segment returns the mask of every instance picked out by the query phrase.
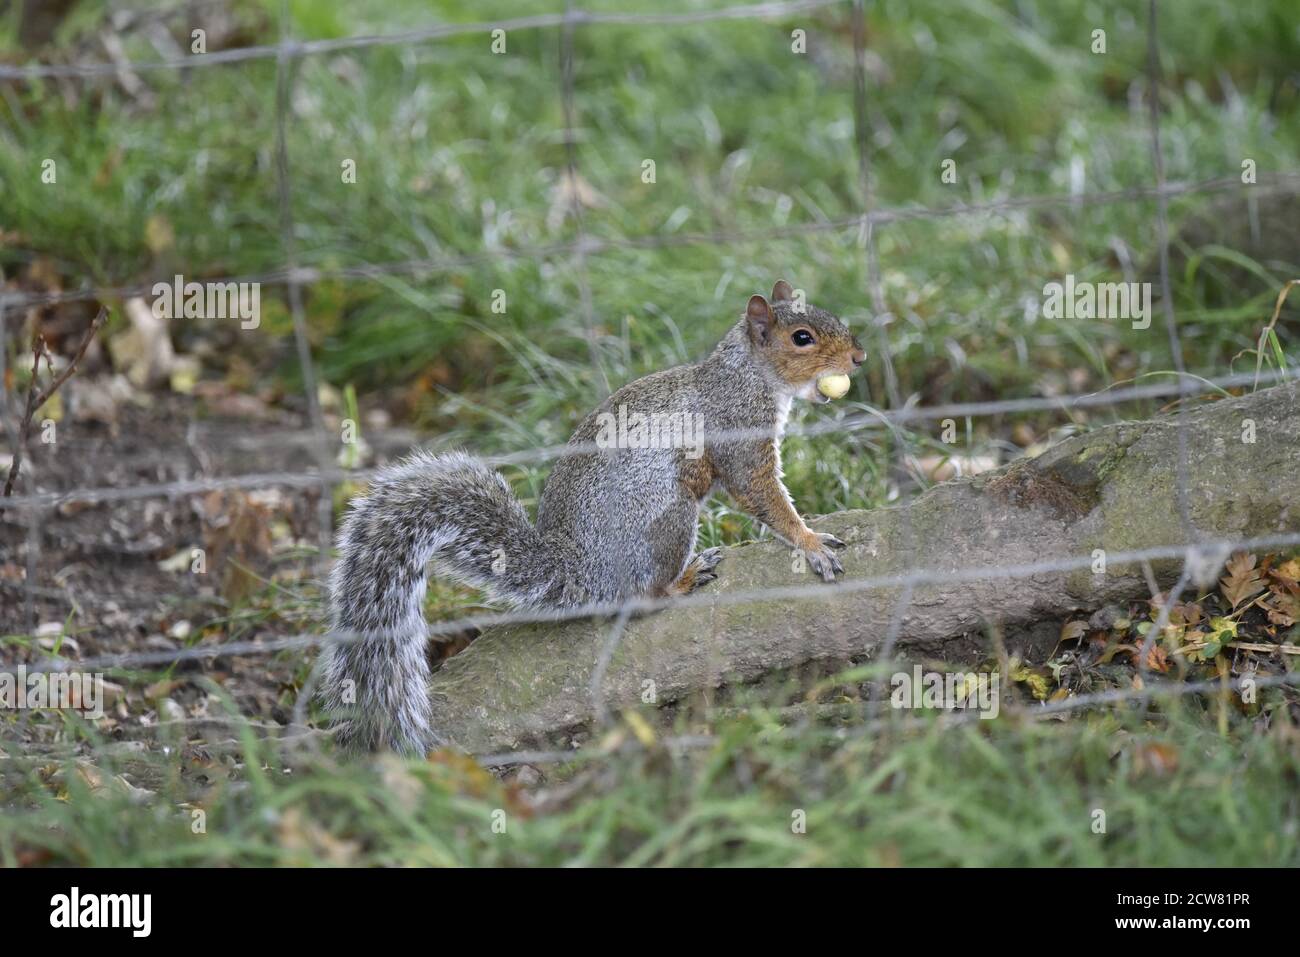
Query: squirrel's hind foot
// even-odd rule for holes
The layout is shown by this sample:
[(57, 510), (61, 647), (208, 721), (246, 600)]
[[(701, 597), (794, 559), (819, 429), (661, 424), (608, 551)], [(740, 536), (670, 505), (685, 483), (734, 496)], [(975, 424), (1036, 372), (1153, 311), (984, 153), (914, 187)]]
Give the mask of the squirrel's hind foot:
[(663, 590), (666, 597), (687, 595), (717, 578), (716, 568), (723, 558), (722, 547), (713, 547), (700, 552), (689, 562), (679, 578)]

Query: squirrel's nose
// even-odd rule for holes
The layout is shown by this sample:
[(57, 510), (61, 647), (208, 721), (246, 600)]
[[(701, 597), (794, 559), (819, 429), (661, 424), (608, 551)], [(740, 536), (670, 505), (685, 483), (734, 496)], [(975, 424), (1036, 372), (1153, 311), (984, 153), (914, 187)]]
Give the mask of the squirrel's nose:
[(857, 366), (861, 366), (865, 360), (865, 351), (859, 346), (855, 346), (855, 347), (851, 354), (851, 358), (855, 367)]

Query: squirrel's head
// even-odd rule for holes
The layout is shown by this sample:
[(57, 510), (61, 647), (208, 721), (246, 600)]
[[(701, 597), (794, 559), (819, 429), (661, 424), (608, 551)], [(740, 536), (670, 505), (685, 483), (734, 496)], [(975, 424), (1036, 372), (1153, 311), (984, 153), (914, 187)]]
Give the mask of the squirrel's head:
[(746, 329), (754, 354), (763, 360), (794, 396), (823, 404), (831, 400), (817, 389), (817, 380), (830, 375), (849, 375), (865, 361), (865, 353), (857, 339), (840, 319), (827, 311), (796, 301), (790, 283), (780, 279), (774, 286), (770, 302), (761, 295), (752, 296), (746, 308)]

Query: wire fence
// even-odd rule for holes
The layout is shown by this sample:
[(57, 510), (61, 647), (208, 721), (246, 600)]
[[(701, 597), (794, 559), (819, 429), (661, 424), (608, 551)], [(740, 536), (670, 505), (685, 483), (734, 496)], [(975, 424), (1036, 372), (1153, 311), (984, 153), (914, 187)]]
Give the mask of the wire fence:
[[(606, 394), (611, 386), (598, 350), (587, 258), (616, 250), (741, 243), (824, 233), (855, 233), (864, 258), (877, 347), (889, 408), (793, 427), (787, 435), (846, 434), (879, 430), (890, 433), (900, 470), (914, 468), (916, 450), (902, 424), (1033, 411), (1072, 411), (1156, 398), (1177, 399), (1176, 507), (1185, 541), (1113, 554), (1108, 561), (1127, 565), (1181, 559), (1183, 571), (1164, 603), (1138, 660), (1145, 674), (1149, 652), (1181, 591), (1237, 549), (1283, 548), (1300, 544), (1300, 533), (1230, 539), (1205, 534), (1193, 523), (1189, 500), (1188, 399), (1206, 390), (1271, 384), (1285, 375), (1237, 374), (1208, 379), (1188, 374), (1170, 287), (1168, 202), (1173, 197), (1220, 192), (1242, 185), (1237, 175), (1185, 183), (1167, 182), (1161, 138), (1158, 2), (1148, 0), (1146, 76), (1153, 182), (1107, 192), (1046, 194), (939, 207), (876, 207), (867, 124), (869, 96), (866, 57), (865, 0), (793, 0), (683, 13), (586, 12), (568, 3), (562, 13), (469, 24), (441, 24), (393, 34), (310, 41), (295, 39), (287, 0), (281, 0), (278, 43), (157, 61), (0, 66), (0, 81), (111, 78), (124, 71), (189, 70), (274, 58), (276, 63), (275, 162), (282, 262), (264, 273), (220, 280), (284, 286), (304, 388), (308, 427), (243, 441), (246, 449), (294, 442), (312, 450), (317, 468), (17, 494), (4, 504), (24, 517), (27, 535), (26, 616), (33, 629), (35, 598), (44, 591), (38, 583), (42, 514), (67, 504), (97, 505), (271, 486), (318, 490), (319, 570), (322, 578), (332, 538), (332, 492), (340, 482), (369, 479), (375, 471), (335, 466), (318, 395), (302, 289), (326, 278), (357, 280), (400, 274), (430, 275), (507, 257), (570, 260), (578, 275), (584, 331)], [(560, 96), (563, 105), (566, 176), (578, 177), (573, 39), (577, 30), (608, 24), (659, 26), (784, 17), (827, 8), (847, 8), (854, 36), (853, 111), (861, 208), (853, 217), (766, 229), (762, 233), (728, 232), (598, 238), (586, 234), (581, 201), (573, 196), (576, 240), (527, 248), (495, 248), (478, 254), (326, 268), (300, 265), (295, 239), (287, 132), (297, 64), (304, 58), (373, 47), (423, 44), (469, 34), (551, 28), (560, 29)], [(1156, 200), (1161, 300), (1165, 330), (1175, 367), (1172, 383), (1122, 385), (1095, 393), (921, 406), (902, 395), (891, 357), (877, 231), (908, 220), (1003, 214), (1056, 207), (1075, 209), (1146, 199)], [(877, 662), (892, 663), (917, 587), (944, 582), (1024, 579), (1090, 567), (1092, 554), (1048, 557), (1037, 561), (973, 567), (913, 568), (905, 573), (668, 599), (650, 598), (557, 611), (525, 610), (465, 616), (428, 626), (431, 637), (508, 624), (555, 623), (587, 617), (613, 618), (590, 689), (595, 715), (609, 716), (601, 685), (630, 617), (666, 607), (726, 606), (755, 602), (822, 600), (860, 591), (898, 589), (886, 634), (875, 647), (862, 646)], [(35, 663), (29, 671), (146, 668), (221, 657), (270, 654), (357, 639), (353, 634), (313, 634)], [(0, 341), (7, 316), (18, 309), (149, 294), (152, 283), (0, 296)], [(1035, 713), (1052, 714), (1101, 705), (1223, 690), (1223, 682), (1157, 684), (1054, 702)], [(547, 463), (561, 456), (606, 451), (596, 444), (540, 446), (486, 459), (492, 466)], [(572, 752), (527, 752), (483, 756), (484, 763), (493, 766), (576, 758)], [(1300, 187), (1300, 173), (1260, 175), (1258, 189)], [(706, 432), (705, 441), (768, 438), (770, 430)], [(904, 541), (915, 555), (916, 533), (911, 525), (910, 492), (903, 490)], [(16, 437), (13, 403), (5, 390), (0, 415), (12, 440)], [(315, 677), (301, 690), (296, 718), (301, 721)], [(675, 740), (683, 747), (700, 746), (712, 739), (704, 736)], [(1295, 684), (1289, 674), (1265, 680), (1263, 686)]]

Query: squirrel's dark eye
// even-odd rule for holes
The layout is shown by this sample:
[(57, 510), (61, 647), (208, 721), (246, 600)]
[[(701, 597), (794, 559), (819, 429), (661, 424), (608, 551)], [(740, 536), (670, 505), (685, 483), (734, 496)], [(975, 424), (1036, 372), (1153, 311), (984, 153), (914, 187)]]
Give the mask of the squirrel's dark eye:
[(797, 346), (808, 346), (814, 344), (815, 340), (811, 333), (803, 329), (798, 329), (792, 335), (792, 342)]

